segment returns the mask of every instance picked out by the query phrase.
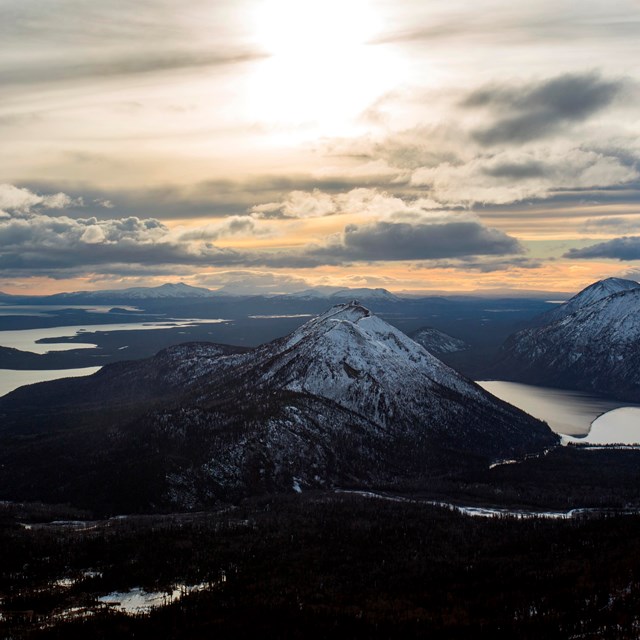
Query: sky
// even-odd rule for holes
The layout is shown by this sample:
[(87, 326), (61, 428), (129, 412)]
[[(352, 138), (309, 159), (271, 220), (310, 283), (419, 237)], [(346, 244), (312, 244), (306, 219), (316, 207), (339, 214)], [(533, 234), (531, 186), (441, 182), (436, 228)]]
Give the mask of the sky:
[(33, 294), (182, 282), (226, 291), (272, 293), (298, 291), (312, 286), (383, 287), (395, 292), (535, 290), (569, 292), (606, 276), (640, 277), (640, 0), (561, 0), (518, 3), (501, 0), (163, 0), (1, 0), (0, 17), (0, 291)]

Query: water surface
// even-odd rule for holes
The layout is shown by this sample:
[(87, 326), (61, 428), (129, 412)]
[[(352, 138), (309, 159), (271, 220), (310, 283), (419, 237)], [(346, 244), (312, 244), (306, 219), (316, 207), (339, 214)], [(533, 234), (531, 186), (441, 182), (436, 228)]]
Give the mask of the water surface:
[(504, 381), (478, 381), (479, 385), (489, 392), (501, 399), (519, 408), (533, 416), (548, 423), (551, 429), (557, 433), (576, 436), (586, 435), (589, 431), (594, 420), (603, 414), (624, 407), (631, 407), (631, 403), (604, 398), (583, 392), (557, 389)]
[(102, 367), (86, 367), (86, 368), (51, 370), (16, 370), (0, 369), (0, 397), (12, 391), (21, 386), (63, 378), (86, 376), (90, 375), (99, 371)]
[(617, 445), (640, 445), (640, 407), (623, 407), (609, 412), (599, 417), (593, 422), (590, 432), (586, 437), (580, 438), (570, 436), (564, 437), (565, 443), (572, 443), (587, 444), (596, 446)]
[(217, 324), (229, 321), (222, 319), (189, 319), (187, 320), (175, 320), (89, 325), (63, 326), (58, 327), (18, 330), (0, 331), (0, 346), (9, 347), (20, 350), (39, 354), (43, 354), (54, 351), (65, 351), (79, 349), (95, 349), (97, 344), (89, 342), (50, 342), (42, 343), (41, 340), (73, 337), (84, 333), (138, 330), (158, 330), (192, 326), (199, 324)]

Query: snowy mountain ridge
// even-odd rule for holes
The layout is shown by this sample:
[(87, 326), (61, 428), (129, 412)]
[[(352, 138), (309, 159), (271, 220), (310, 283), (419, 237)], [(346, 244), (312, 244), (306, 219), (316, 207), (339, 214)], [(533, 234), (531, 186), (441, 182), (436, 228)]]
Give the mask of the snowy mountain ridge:
[[(259, 379), (276, 383), (281, 388), (326, 398), (348, 409), (363, 414), (372, 414), (375, 420), (385, 424), (396, 419), (410, 407), (413, 412), (428, 411), (428, 407), (422, 407), (424, 397), (432, 391), (435, 395), (443, 387), (479, 401), (484, 392), (442, 363), (420, 345), (354, 301), (336, 306), (296, 330), (284, 341), (257, 351), (253, 360), (268, 359), (268, 368)], [(431, 396), (432, 409), (439, 403)]]
[(498, 369), (510, 379), (582, 389), (623, 399), (640, 401), (640, 286), (616, 292), (593, 302), (556, 322), (514, 334), (504, 345)]
[(418, 481), (433, 474), (449, 473), (463, 464), (479, 464), (541, 452), (559, 442), (546, 425), (494, 397), (444, 364), (407, 336), (354, 301), (335, 306), (284, 337), (251, 350), (203, 344), (187, 344), (167, 349), (150, 359), (107, 366), (94, 376), (45, 384), (35, 389), (24, 388), (0, 399), (0, 434), (49, 432), (62, 434), (59, 452), (54, 443), (34, 441), (31, 459), (46, 458), (64, 480), (52, 487), (46, 476), (8, 449), (0, 452), (0, 486), (27, 487), (17, 496), (28, 496), (33, 487), (54, 492), (54, 500), (69, 499), (68, 491), (85, 491), (87, 482), (103, 488), (106, 477), (116, 474), (147, 478), (135, 489), (144, 495), (139, 500), (183, 508), (195, 508), (221, 500), (273, 491), (292, 491), (292, 487), (323, 489), (347, 484), (368, 487)]
[(611, 295), (624, 291), (640, 288), (640, 284), (636, 281), (611, 277), (596, 282), (586, 287), (570, 299), (556, 308), (542, 315), (537, 324), (542, 325), (550, 324), (558, 321), (580, 310)]

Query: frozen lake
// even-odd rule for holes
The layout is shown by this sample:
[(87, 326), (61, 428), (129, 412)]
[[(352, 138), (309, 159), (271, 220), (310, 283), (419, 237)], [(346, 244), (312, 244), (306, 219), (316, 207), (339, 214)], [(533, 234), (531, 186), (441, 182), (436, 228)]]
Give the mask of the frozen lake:
[(548, 423), (552, 430), (560, 434), (568, 436), (564, 441), (569, 442), (605, 445), (610, 444), (640, 444), (640, 407), (627, 402), (607, 399), (581, 392), (549, 388), (503, 381), (478, 381), (479, 385), (497, 397)]

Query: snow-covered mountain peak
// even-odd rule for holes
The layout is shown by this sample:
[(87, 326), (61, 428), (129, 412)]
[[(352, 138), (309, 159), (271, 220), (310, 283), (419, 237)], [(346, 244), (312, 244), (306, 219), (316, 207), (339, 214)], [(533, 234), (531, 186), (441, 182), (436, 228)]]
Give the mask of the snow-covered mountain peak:
[(640, 303), (640, 286), (617, 291), (578, 309), (572, 313), (540, 327), (523, 330), (511, 336), (503, 346), (500, 360), (493, 375), (504, 376), (508, 379), (536, 384), (551, 385), (581, 389), (636, 402), (640, 400)]
[(570, 299), (556, 308), (542, 315), (539, 319), (537, 324), (542, 325), (551, 324), (559, 321), (603, 299), (618, 293), (631, 290), (640, 289), (640, 285), (637, 281), (611, 277), (596, 282), (586, 287)]
[(434, 358), (422, 347), (397, 329), (369, 311), (356, 300), (347, 303), (336, 305), (324, 313), (306, 323), (289, 336), (283, 345), (282, 352), (288, 351), (301, 343), (305, 343), (305, 348), (317, 351), (319, 356), (326, 356), (330, 354), (339, 362), (348, 356), (352, 358), (359, 352), (369, 352), (371, 358), (385, 359), (394, 354), (404, 359), (411, 355), (413, 360), (426, 359), (430, 365), (441, 363)]
[(635, 281), (619, 278), (611, 277), (596, 282), (590, 285), (574, 296), (571, 300), (580, 300), (583, 306), (599, 300), (612, 294), (627, 290), (640, 288), (640, 284)]
[[(455, 372), (417, 343), (358, 303), (355, 301), (335, 306), (297, 329), (294, 333), (278, 342), (265, 345), (253, 359), (253, 363), (260, 363), (262, 382), (279, 388), (325, 398), (344, 408), (362, 415), (372, 415), (379, 425), (398, 420), (400, 415), (423, 414), (426, 404), (432, 405), (427, 413), (431, 414), (449, 410), (442, 406), (438, 411), (435, 407), (440, 404), (433, 394), (435, 389), (445, 389), (468, 401), (484, 403), (486, 395), (481, 389)], [(456, 403), (450, 404), (454, 413)]]

